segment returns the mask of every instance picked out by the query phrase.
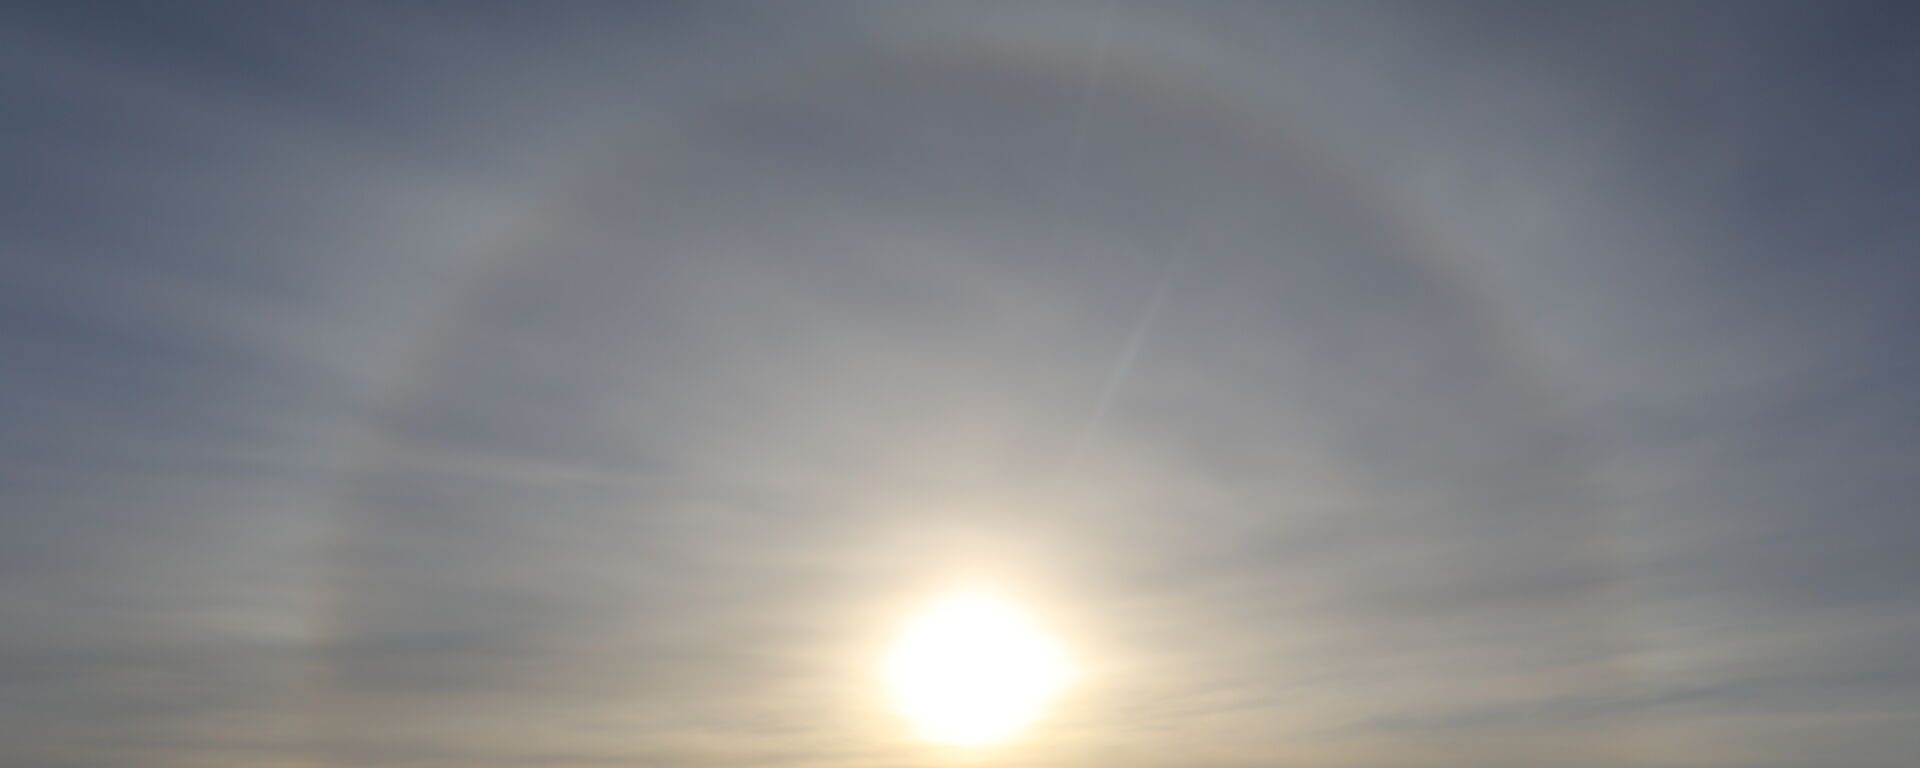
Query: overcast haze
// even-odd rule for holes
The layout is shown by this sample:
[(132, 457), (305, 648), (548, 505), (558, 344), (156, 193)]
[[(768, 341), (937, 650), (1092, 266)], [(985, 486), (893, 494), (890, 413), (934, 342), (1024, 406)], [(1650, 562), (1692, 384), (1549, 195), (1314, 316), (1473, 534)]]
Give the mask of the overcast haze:
[(1073, 651), (1079, 681), (1020, 741), (967, 758), (982, 766), (1896, 768), (1920, 753), (1920, 107), (1920, 22), (1894, 3), (1116, 3), (21, 2), (0, 7), (0, 762), (13, 768), (207, 768), (944, 765), (959, 757), (918, 741), (887, 704), (875, 667), (900, 621), (948, 588), (988, 584), (1022, 604)]

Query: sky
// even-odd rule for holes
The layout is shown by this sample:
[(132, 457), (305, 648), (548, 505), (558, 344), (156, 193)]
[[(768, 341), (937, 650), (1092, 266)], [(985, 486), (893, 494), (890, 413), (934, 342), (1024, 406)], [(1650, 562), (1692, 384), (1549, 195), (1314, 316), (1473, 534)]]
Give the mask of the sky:
[[(1894, 768), (1920, 749), (1920, 149), (1920, 18), (1898, 5), (1836, 2), (196, 2), (13, 2), (0, 11), (0, 762), (15, 768), (470, 768), (1002, 766), (1134, 768)], [(1017, 603), (1074, 657), (1075, 682), (1019, 740), (983, 752), (922, 743), (891, 709), (875, 671), (897, 629), (920, 606), (956, 588), (989, 588)]]

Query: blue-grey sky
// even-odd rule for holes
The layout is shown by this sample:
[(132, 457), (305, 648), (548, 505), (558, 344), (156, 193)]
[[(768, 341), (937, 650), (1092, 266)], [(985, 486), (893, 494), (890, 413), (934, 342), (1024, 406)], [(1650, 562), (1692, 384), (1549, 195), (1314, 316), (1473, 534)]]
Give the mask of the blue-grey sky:
[(955, 585), (987, 585), (1017, 599), (1073, 651), (1077, 683), (1020, 741), (967, 759), (978, 765), (1415, 768), (1895, 768), (1920, 751), (1920, 18), (1894, 3), (879, 2), (819, 3), (25, 2), (0, 6), (0, 762), (13, 768), (684, 767), (951, 765), (890, 712), (873, 670), (902, 619)]

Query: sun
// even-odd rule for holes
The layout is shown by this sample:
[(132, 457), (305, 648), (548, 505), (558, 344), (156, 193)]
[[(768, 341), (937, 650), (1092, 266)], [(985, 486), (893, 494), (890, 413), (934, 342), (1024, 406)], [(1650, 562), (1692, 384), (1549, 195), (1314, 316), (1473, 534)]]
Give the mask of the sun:
[(988, 593), (966, 592), (943, 599), (906, 626), (885, 662), (884, 673), (896, 706), (925, 739), (957, 746), (984, 746), (1006, 741), (1044, 714), (1045, 707), (1061, 692), (1070, 676), (1070, 666), (1060, 644), (1028, 622), (1014, 606)]

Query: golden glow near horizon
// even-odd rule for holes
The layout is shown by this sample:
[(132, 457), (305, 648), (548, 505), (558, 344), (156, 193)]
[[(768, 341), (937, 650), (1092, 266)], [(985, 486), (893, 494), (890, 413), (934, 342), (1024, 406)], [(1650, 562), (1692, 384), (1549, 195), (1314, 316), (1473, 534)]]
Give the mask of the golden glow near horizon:
[(977, 592), (952, 595), (929, 608), (906, 627), (885, 662), (885, 676), (898, 710), (930, 741), (957, 746), (983, 746), (1006, 741), (1037, 719), (1066, 683), (1071, 671), (1064, 650), (1055, 639), (1030, 624), (1014, 606), (994, 596)]

